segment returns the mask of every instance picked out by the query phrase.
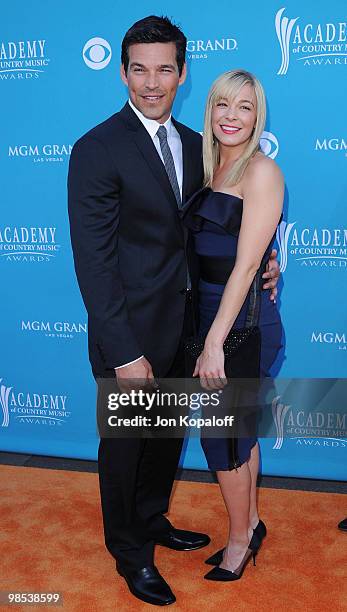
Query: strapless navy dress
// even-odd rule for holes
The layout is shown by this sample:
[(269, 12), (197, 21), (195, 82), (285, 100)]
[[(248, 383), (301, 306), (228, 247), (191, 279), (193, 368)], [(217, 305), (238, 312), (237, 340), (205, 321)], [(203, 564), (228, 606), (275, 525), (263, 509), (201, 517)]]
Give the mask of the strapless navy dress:
[[(208, 188), (203, 188), (192, 197), (185, 207), (183, 218), (184, 225), (192, 231), (195, 252), (202, 258), (220, 258), (231, 257), (235, 262), (237, 250), (238, 238), (241, 225), (243, 202), (241, 198), (220, 192), (215, 192)], [(270, 376), (270, 369), (274, 362), (282, 345), (282, 326), (280, 316), (276, 304), (270, 300), (271, 289), (260, 290), (260, 302), (259, 325), (261, 336), (260, 377)], [(199, 313), (200, 325), (199, 334), (206, 335), (216, 315), (223, 293), (225, 284), (206, 281), (200, 277), (199, 284)], [(201, 442), (209, 468), (214, 471), (232, 469), (230, 462), (230, 447), (229, 440), (201, 436)], [(254, 437), (238, 438), (237, 443), (238, 466), (250, 458), (251, 450), (258, 440)], [(249, 300), (248, 294), (232, 328), (241, 328), (245, 326)], [(275, 235), (267, 248), (263, 258), (263, 263), (267, 261), (274, 242)]]

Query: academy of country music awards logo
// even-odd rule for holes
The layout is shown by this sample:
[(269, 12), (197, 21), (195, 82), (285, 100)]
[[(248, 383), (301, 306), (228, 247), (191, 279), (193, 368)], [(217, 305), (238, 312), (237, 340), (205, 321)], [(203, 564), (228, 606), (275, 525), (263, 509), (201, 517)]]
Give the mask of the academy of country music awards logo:
[(37, 39), (35, 40), (9, 41), (0, 43), (0, 81), (9, 80), (28, 80), (39, 78), (46, 70), (49, 65), (50, 61), (46, 53), (46, 39)]
[(282, 76), (287, 74), (291, 59), (294, 59), (305, 66), (318, 66), (347, 65), (347, 22), (334, 21), (322, 23), (302, 23), (300, 17), (289, 18), (283, 14), (287, 9), (283, 7), (276, 13), (275, 20), (275, 28), (281, 51), (282, 60), (279, 68), (277, 74)]
[(347, 229), (343, 228), (301, 227), (295, 222), (290, 223), (286, 221), (282, 221), (278, 227), (276, 236), (279, 245), (280, 257), (280, 268), (281, 272), (285, 272), (290, 259), (294, 259), (297, 265), (305, 268), (334, 269), (347, 269)]
[(0, 377), (0, 427), (9, 427), (11, 419), (16, 424), (51, 426), (63, 426), (71, 416), (71, 412), (68, 409), (68, 395), (60, 394), (39, 393), (26, 390), (17, 391), (11, 386), (5, 385)]
[(29, 160), (34, 163), (61, 162), (68, 160), (72, 150), (72, 144), (46, 144), (41, 145), (37, 144), (23, 144), (9, 145), (8, 150), (8, 157), (11, 159)]
[(71, 339), (79, 337), (85, 337), (87, 333), (87, 322), (55, 321), (31, 320), (21, 320), (20, 325), (20, 329), (23, 333), (38, 334), (48, 338), (61, 339)]
[(276, 430), (276, 440), (272, 450), (281, 450), (285, 439), (294, 440), (297, 446), (306, 447), (339, 448), (347, 448), (347, 412), (337, 411), (320, 411), (306, 410), (302, 408), (298, 409), (294, 409), (291, 405), (286, 405), (281, 402), (281, 396), (276, 396), (272, 402), (272, 415)]
[(52, 261), (60, 251), (61, 245), (57, 243), (56, 236), (57, 227), (11, 226), (0, 227), (0, 262), (10, 262), (39, 263)]

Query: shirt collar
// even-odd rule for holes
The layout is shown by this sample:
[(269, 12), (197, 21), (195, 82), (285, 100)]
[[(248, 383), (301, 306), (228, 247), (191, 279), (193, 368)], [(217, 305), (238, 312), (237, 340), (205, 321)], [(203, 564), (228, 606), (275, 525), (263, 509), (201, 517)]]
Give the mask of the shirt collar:
[(135, 113), (146, 129), (151, 137), (153, 139), (161, 125), (165, 126), (167, 130), (168, 136), (169, 138), (171, 131), (172, 127), (172, 123), (171, 114), (164, 124), (161, 124), (155, 120), (150, 119), (144, 116), (134, 105), (130, 99), (128, 101), (129, 105)]

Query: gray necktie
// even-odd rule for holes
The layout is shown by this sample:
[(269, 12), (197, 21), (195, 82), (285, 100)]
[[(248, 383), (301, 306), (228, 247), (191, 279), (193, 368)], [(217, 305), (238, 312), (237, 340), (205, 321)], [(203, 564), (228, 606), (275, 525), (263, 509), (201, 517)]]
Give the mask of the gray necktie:
[(165, 168), (171, 185), (177, 202), (178, 207), (182, 207), (182, 202), (175, 168), (174, 161), (171, 150), (168, 143), (167, 136), (167, 131), (165, 126), (160, 126), (157, 132), (157, 135), (159, 139), (160, 146), (164, 161)]

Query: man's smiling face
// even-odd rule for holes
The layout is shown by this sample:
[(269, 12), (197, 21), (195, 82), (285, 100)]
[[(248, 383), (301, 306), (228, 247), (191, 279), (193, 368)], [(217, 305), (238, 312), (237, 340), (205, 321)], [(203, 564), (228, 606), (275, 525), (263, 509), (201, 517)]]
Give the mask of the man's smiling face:
[(143, 115), (160, 123), (164, 123), (170, 115), (178, 86), (184, 82), (186, 77), (186, 67), (185, 63), (180, 77), (176, 57), (176, 45), (172, 42), (168, 43), (142, 43), (131, 45), (128, 50), (129, 56), (129, 63), (127, 73), (125, 73), (124, 66), (121, 66), (121, 77), (124, 83), (128, 86), (130, 99), (134, 105)]

